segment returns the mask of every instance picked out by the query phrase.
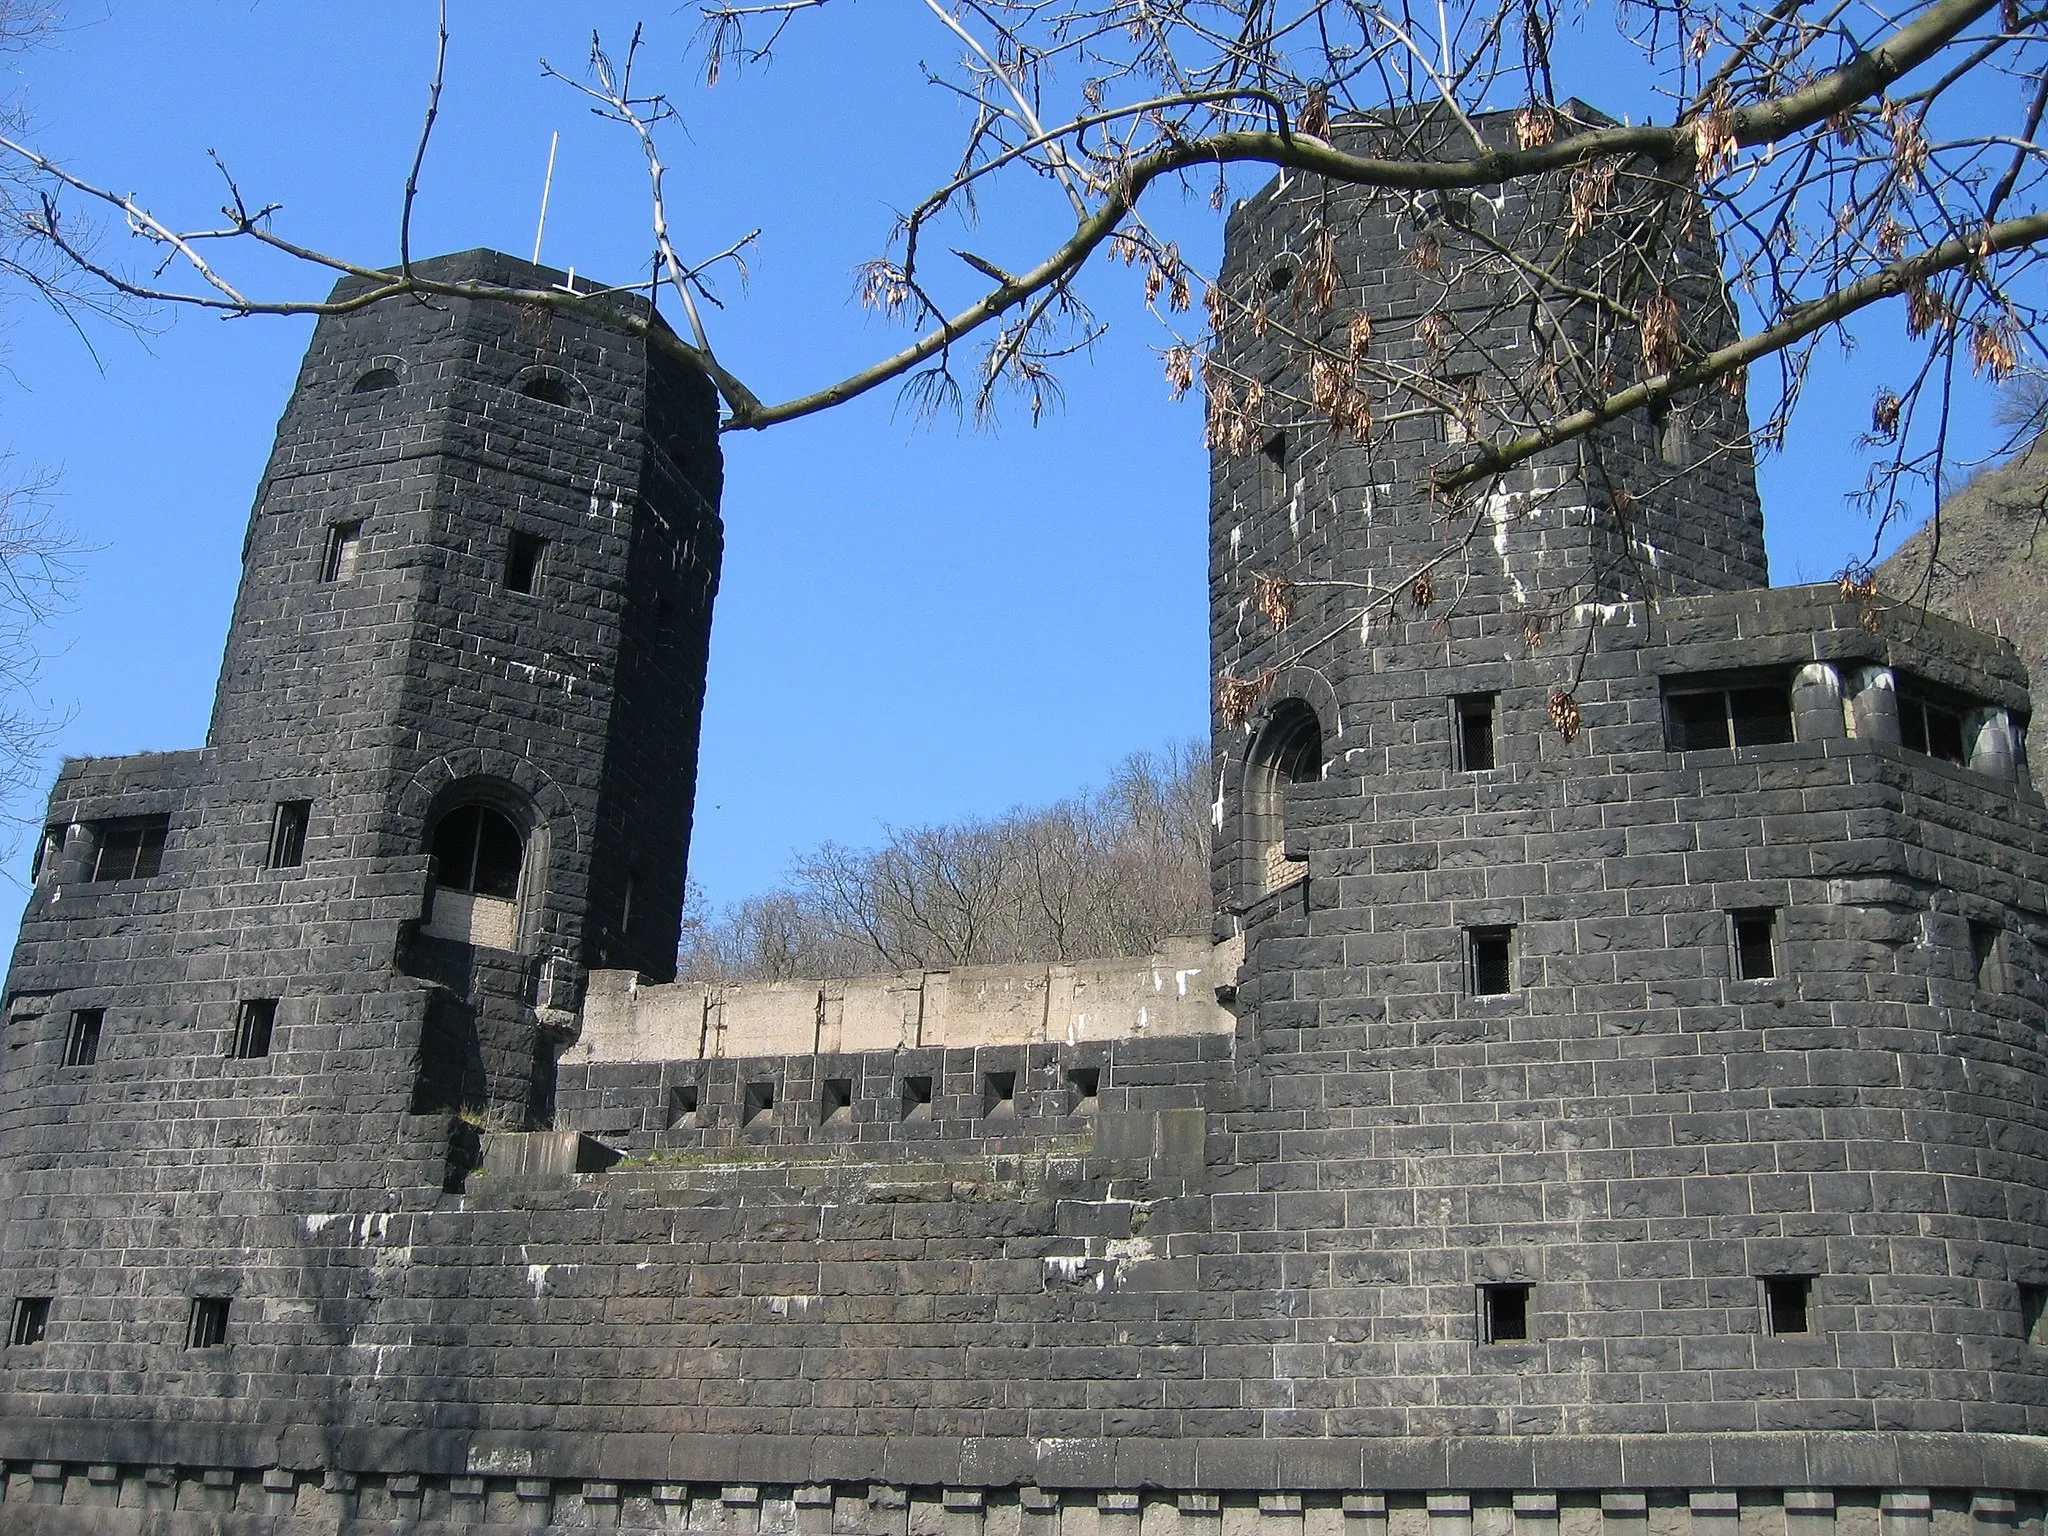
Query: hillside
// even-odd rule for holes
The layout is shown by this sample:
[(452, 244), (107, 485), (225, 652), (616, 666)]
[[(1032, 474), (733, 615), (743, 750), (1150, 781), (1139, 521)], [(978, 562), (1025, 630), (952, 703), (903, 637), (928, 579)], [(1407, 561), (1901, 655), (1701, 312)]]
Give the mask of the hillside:
[(2044, 504), (2048, 504), (2048, 434), (2013, 459), (1979, 473), (1949, 499), (1940, 516), (1938, 546), (1931, 518), (1876, 570), (1881, 590), (1907, 601), (1925, 601), (1935, 612), (2002, 634), (2017, 646), (2029, 670), (2035, 706), (2027, 750), (2037, 776), (2048, 756), (2048, 632), (2048, 525), (2044, 525)]

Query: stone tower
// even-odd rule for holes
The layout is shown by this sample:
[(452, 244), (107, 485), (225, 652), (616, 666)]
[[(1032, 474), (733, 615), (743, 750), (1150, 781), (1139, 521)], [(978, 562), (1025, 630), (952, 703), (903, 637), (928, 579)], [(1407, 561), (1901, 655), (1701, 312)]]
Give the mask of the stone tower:
[[(257, 496), (207, 745), (189, 752), (67, 762), (52, 793), (36, 880), (9, 979), (1, 1137), (9, 1198), (5, 1264), (16, 1295), (52, 1295), (63, 1266), (96, 1265), (82, 1329), (127, 1330), (85, 1366), (92, 1380), (118, 1381), (141, 1343), (197, 1327), (181, 1269), (244, 1310), (266, 1294), (289, 1316), (264, 1341), (316, 1370), (362, 1289), (304, 1256), (305, 1222), (337, 1207), (373, 1214), (460, 1180), (477, 1151), (476, 1126), (549, 1123), (558, 1049), (573, 1027), (590, 965), (673, 974), (710, 618), (720, 559), (720, 462), (710, 387), (635, 335), (639, 300), (607, 300), (574, 317), (481, 301), (389, 301), (319, 321)], [(549, 286), (563, 275), (480, 250), (422, 264), (435, 279)], [(232, 1286), (217, 1272), (227, 1252), (255, 1260)], [(163, 1264), (122, 1263), (145, 1247)]]
[[(1714, 1475), (1748, 1476), (1786, 1433), (1935, 1427), (2040, 1431), (2048, 1377), (2024, 1338), (2048, 1275), (2048, 1120), (2043, 1119), (2044, 816), (2019, 752), (2025, 673), (2002, 641), (1835, 587), (1765, 589), (1761, 512), (1739, 402), (1720, 390), (1552, 451), (1448, 509), (1419, 490), (1469, 426), (1452, 409), (1345, 438), (1277, 413), (1245, 451), (1214, 456), (1212, 618), (1220, 802), (1214, 878), (1222, 934), (1242, 934), (1243, 1132), (1270, 1136), (1277, 1188), (1342, 1189), (1363, 1250), (1328, 1295), (1353, 1343), (1319, 1381), (1331, 1413), (1362, 1432), (1406, 1435), (1752, 1433)], [(1495, 248), (1568, 265), (1562, 181), (1447, 217), (1439, 203), (1283, 177), (1234, 214), (1223, 283), (1297, 319), (1234, 338), (1227, 361), (1278, 401), (1312, 394), (1302, 334), (1370, 312), (1379, 361), (1473, 381), (1478, 404), (1532, 390), (1545, 355)], [(1685, 248), (1657, 253), (1703, 346), (1729, 324), (1714, 262)], [(1325, 316), (1290, 299), (1328, 229), (1339, 257), (1338, 293)], [(1979, 1359), (1984, 1373), (1963, 1389), (1928, 1354), (1923, 1322)]]

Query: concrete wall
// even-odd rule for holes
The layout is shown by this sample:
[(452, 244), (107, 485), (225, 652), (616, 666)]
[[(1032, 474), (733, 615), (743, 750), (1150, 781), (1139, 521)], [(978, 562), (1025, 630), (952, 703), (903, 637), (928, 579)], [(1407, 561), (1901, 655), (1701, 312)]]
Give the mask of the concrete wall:
[(563, 1054), (564, 1063), (699, 1059), (940, 1047), (1091, 1041), (1231, 1031), (1235, 1017), (1217, 993), (1233, 994), (1242, 945), (1213, 946), (1207, 939), (1169, 939), (1149, 956), (1080, 960), (1069, 964), (990, 966), (830, 981), (712, 985), (691, 983), (651, 984), (630, 972), (602, 971), (592, 974), (580, 1037)]

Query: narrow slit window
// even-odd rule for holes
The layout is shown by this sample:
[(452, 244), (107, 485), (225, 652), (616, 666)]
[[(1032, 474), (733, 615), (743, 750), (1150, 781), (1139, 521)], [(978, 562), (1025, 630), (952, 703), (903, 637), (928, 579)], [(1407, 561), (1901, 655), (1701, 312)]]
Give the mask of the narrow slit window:
[(905, 1121), (929, 1120), (933, 1112), (933, 1077), (926, 1075), (905, 1076), (902, 1082), (902, 1117)]
[(223, 1297), (194, 1297), (188, 1326), (187, 1345), (188, 1349), (211, 1349), (226, 1343), (231, 1299)]
[(22, 1347), (40, 1344), (46, 1338), (52, 1297), (17, 1297), (14, 1303), (9, 1338), (10, 1346)]
[(102, 1039), (105, 1012), (104, 1008), (89, 1008), (72, 1011), (67, 1031), (63, 1063), (67, 1067), (83, 1067), (95, 1064)]
[(1463, 772), (1490, 770), (1496, 766), (1496, 747), (1495, 726), (1497, 694), (1487, 693), (1460, 696), (1454, 702), (1457, 731), (1458, 766)]
[(1513, 931), (1511, 927), (1497, 926), (1468, 930), (1468, 989), (1475, 996), (1501, 995), (1513, 992)]
[(168, 815), (122, 819), (104, 824), (101, 829), (92, 878), (94, 882), (154, 877), (160, 873), (169, 824)]
[(1970, 953), (1973, 980), (1980, 990), (1997, 991), (1998, 925), (1989, 922), (1971, 921), (1969, 925)]
[(1484, 1284), (1479, 1290), (1481, 1341), (1487, 1344), (1527, 1343), (1530, 1338), (1530, 1284)]
[(1775, 944), (1776, 911), (1770, 909), (1752, 909), (1730, 913), (1736, 979), (1747, 981), (1772, 979), (1776, 977)]
[(348, 580), (354, 576), (358, 566), (362, 541), (362, 521), (352, 521), (331, 525), (328, 530), (327, 542), (323, 560), (321, 579), (325, 584)]
[(273, 869), (296, 868), (304, 863), (307, 833), (310, 817), (310, 801), (295, 800), (278, 803), (275, 807), (266, 867)]
[(819, 1112), (821, 1124), (837, 1125), (850, 1123), (852, 1119), (852, 1081), (846, 1078), (831, 1078), (824, 1081), (821, 1092)]
[(1774, 1336), (1802, 1335), (1811, 1332), (1812, 1277), (1804, 1276), (1777, 1276), (1762, 1279), (1764, 1320), (1768, 1333)]
[(2023, 1338), (2030, 1345), (2037, 1347), (2048, 1346), (2048, 1284), (2034, 1283), (2023, 1283), (2018, 1287)]
[(548, 541), (534, 535), (514, 531), (509, 537), (504, 572), (504, 586), (509, 591), (531, 595), (537, 592)]
[(1015, 1112), (1016, 1073), (1012, 1071), (991, 1072), (983, 1074), (983, 1114), (989, 1116)]
[(278, 999), (246, 999), (239, 1003), (235, 1033), (230, 1054), (233, 1059), (253, 1059), (264, 1058), (270, 1055), (278, 1004)]

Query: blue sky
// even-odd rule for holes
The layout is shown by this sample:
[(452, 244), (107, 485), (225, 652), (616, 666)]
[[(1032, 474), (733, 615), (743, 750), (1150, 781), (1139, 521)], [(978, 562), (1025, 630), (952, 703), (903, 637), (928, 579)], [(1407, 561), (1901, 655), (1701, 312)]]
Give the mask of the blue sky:
[[(693, 872), (716, 901), (769, 886), (794, 855), (826, 839), (860, 843), (893, 824), (984, 814), (1073, 792), (1131, 751), (1202, 731), (1206, 722), (1205, 493), (1199, 405), (1169, 402), (1135, 277), (1118, 268), (1095, 288), (1109, 336), (1065, 372), (1066, 402), (1035, 429), (1018, 410), (994, 433), (912, 422), (886, 392), (811, 421), (726, 439), (728, 557), (715, 620)], [(957, 106), (920, 80), (951, 48), (920, 6), (846, 3), (806, 15), (777, 65), (704, 90), (682, 60), (695, 9), (455, 0), (448, 90), (415, 221), (416, 252), (490, 245), (530, 253), (550, 133), (562, 133), (544, 259), (606, 278), (643, 269), (649, 245), (642, 171), (633, 142), (539, 72), (540, 57), (579, 72), (593, 25), (622, 45), (636, 18), (649, 24), (644, 69), (675, 94), (684, 121), (667, 135), (671, 217), (686, 255), (763, 230), (753, 284), (717, 320), (720, 351), (765, 393), (798, 391), (870, 358), (896, 336), (852, 303), (852, 268), (880, 248), (892, 216), (948, 171), (962, 125)], [(50, 316), (18, 300), (0, 314), (0, 436), (19, 468), (56, 471), (55, 509), (85, 543), (73, 604), (52, 629), (41, 694), (62, 725), (56, 753), (112, 753), (193, 746), (203, 737), (251, 496), (311, 322), (164, 315), (142, 339), (95, 329), (90, 351)], [(38, 145), (102, 184), (139, 191), (166, 217), (196, 224), (220, 203), (216, 150), (254, 201), (282, 201), (281, 230), (369, 262), (394, 256), (397, 203), (430, 73), (433, 9), (428, 0), (359, 0), (319, 6), (264, 0), (79, 0), (58, 36), (18, 68)], [(1773, 565), (1778, 581), (1823, 579), (1869, 547), (1869, 526), (1844, 500), (1863, 475), (1851, 446), (1896, 319), (1886, 318), (1863, 356), (1832, 367), (1791, 451), (1764, 469)], [(1028, 209), (990, 212), (975, 249), (1015, 269), (1044, 240)], [(1167, 215), (1201, 265), (1212, 268), (1221, 226), (1198, 201)], [(1612, 80), (1589, 44), (1583, 73)]]

